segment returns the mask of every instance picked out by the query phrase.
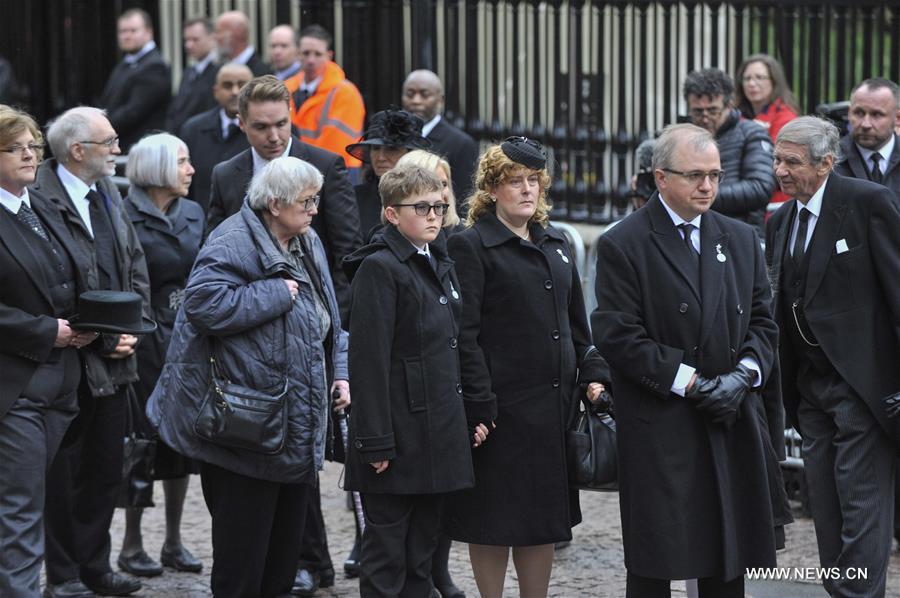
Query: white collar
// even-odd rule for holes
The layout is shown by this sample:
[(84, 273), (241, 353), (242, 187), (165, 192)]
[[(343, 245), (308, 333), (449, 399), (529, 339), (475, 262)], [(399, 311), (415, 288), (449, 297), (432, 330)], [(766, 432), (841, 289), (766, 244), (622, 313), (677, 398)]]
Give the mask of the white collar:
[(882, 146), (876, 150), (872, 149), (864, 148), (856, 144), (856, 146), (859, 151), (868, 171), (871, 161), (871, 155), (877, 151), (881, 155), (881, 159), (879, 163), (879, 168), (884, 172), (894, 149), (895, 141), (895, 135), (891, 135), (888, 141)]
[(219, 109), (220, 123), (220, 127), (223, 133), (223, 137), (227, 136), (228, 130), (230, 125), (233, 124), (239, 127), (239, 122), (237, 116), (233, 119), (229, 118), (226, 113), (224, 109)]
[[(271, 160), (267, 160), (261, 157), (255, 149), (251, 145), (251, 150), (253, 161), (253, 173), (256, 174)], [(289, 156), (292, 143), (292, 138), (291, 136), (284, 152), (280, 157)]]
[(144, 56), (151, 51), (157, 47), (154, 40), (151, 40), (144, 45), (139, 51), (130, 54), (126, 54), (123, 59), (127, 64), (131, 65), (136, 63)]
[(423, 125), (422, 132), (422, 137), (427, 137), (440, 121), (442, 117), (441, 118), (441, 114), (437, 114), (436, 116), (429, 121)]
[(238, 63), (236, 64), (246, 65), (252, 55), (254, 54), (255, 50), (254, 46), (250, 45), (248, 47), (232, 59), (231, 62)]
[(212, 50), (207, 54), (205, 58), (195, 63), (192, 68), (199, 74), (203, 73), (209, 64), (213, 62), (216, 58), (216, 51)]
[(799, 214), (800, 207), (804, 207), (812, 213), (812, 215), (818, 218), (821, 211), (824, 193), (825, 188), (827, 184), (828, 177), (826, 175), (826, 178), (817, 190), (805, 205), (798, 201), (798, 208), (797, 213)]
[(71, 199), (84, 199), (89, 190), (96, 190), (96, 183), (89, 186), (81, 179), (69, 171), (62, 163), (57, 163), (57, 174), (61, 182), (69, 195)]
[(311, 81), (301, 84), (300, 89), (306, 91), (309, 95), (313, 95), (323, 79), (324, 74)]
[(8, 191), (0, 187), (0, 204), (14, 214), (18, 214), (20, 207), (24, 203), (31, 209), (30, 199), (28, 193), (27, 186), (19, 198)]
[(661, 194), (659, 196), (663, 206), (669, 215), (676, 228), (685, 223), (688, 223), (692, 225), (698, 230), (700, 229), (702, 214), (697, 216), (690, 221), (687, 221), (682, 218), (675, 212), (669, 206)]
[(284, 69), (278, 70), (272, 73), (280, 80), (284, 80), (293, 75), (299, 72), (301, 66), (299, 61), (294, 61), (293, 63)]

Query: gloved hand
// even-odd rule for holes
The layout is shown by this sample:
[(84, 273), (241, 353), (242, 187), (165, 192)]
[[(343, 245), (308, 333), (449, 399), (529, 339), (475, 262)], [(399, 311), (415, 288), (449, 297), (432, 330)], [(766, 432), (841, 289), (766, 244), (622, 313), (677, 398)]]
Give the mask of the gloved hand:
[(884, 399), (886, 414), (888, 418), (892, 418), (900, 416), (900, 392)]
[(697, 408), (711, 416), (713, 422), (725, 424), (730, 427), (738, 418), (740, 406), (750, 389), (756, 372), (742, 365), (738, 365), (736, 369), (729, 373), (720, 375), (711, 380), (698, 375), (692, 388), (684, 394), (687, 398), (697, 401)]

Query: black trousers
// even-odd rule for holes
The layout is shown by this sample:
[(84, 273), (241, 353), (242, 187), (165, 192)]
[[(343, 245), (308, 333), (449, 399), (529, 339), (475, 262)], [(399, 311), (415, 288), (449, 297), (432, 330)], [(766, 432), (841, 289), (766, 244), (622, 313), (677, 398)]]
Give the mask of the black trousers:
[(213, 566), (211, 576), (211, 588), (215, 598), (267, 598), (289, 593), (296, 573), (300, 549), (300, 543), (310, 495), (309, 485), (271, 482), (241, 475), (207, 463), (201, 463), (201, 480), (204, 497), (212, 519)]
[(126, 386), (121, 386), (113, 396), (93, 397), (86, 383), (83, 379), (79, 389), (79, 412), (66, 435), (47, 476), (45, 510), (47, 583), (55, 584), (77, 578), (91, 582), (112, 570), (109, 562), (111, 541), (109, 531), (118, 496), (123, 464), (123, 443), (126, 421)]
[(311, 572), (320, 572), (333, 571), (333, 565), (328, 548), (326, 531), (321, 506), (320, 488), (318, 484), (309, 488), (310, 498), (307, 508), (306, 518), (301, 541), (301, 551), (297, 569), (305, 569)]
[[(667, 598), (671, 597), (670, 580), (657, 579), (644, 577), (628, 572), (626, 582), (626, 598)], [(742, 576), (728, 581), (713, 577), (697, 579), (699, 598), (744, 598), (744, 580)]]
[(365, 493), (362, 497), (366, 520), (362, 543), (360, 582), (360, 594), (363, 598), (372, 597), (395, 597), (426, 598), (431, 595), (431, 560), (437, 546), (440, 532), (444, 495), (398, 495)]

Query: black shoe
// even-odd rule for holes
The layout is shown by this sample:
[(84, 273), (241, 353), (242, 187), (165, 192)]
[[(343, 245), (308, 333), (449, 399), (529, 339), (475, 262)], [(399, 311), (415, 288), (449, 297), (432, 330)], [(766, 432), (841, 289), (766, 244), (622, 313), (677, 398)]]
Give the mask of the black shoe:
[(349, 555), (344, 562), (343, 566), (345, 573), (348, 578), (355, 578), (359, 576), (360, 572), (360, 559), (361, 543), (358, 535)]
[(127, 596), (141, 589), (142, 585), (140, 581), (113, 572), (109, 572), (94, 580), (83, 580), (85, 585), (98, 595), (111, 596)]
[(123, 571), (136, 576), (145, 577), (154, 577), (162, 574), (163, 570), (162, 566), (151, 558), (145, 551), (142, 550), (130, 556), (120, 555), (117, 561), (118, 567)]
[(436, 591), (440, 594), (441, 598), (466, 598), (466, 594), (461, 590), (451, 581), (447, 584), (439, 585), (436, 586)]
[(306, 569), (299, 569), (296, 574), (293, 586), (290, 593), (294, 596), (312, 597), (319, 588), (319, 574), (316, 572), (311, 572)]
[(318, 572), (320, 580), (319, 583), (319, 588), (321, 589), (333, 587), (335, 582), (335, 572), (333, 568), (329, 568), (327, 569), (321, 570)]
[(43, 598), (93, 598), (94, 594), (90, 589), (81, 582), (81, 580), (76, 578), (57, 584), (47, 584), (43, 591)]
[(161, 565), (172, 568), (178, 571), (191, 572), (197, 573), (201, 572), (203, 566), (201, 562), (197, 559), (182, 544), (175, 548), (170, 548), (164, 544), (160, 554)]

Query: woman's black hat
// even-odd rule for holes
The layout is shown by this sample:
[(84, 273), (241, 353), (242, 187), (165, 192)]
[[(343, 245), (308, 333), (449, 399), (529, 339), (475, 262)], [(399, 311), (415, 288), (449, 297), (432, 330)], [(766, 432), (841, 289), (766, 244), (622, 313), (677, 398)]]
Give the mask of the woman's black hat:
[(542, 146), (538, 141), (519, 136), (509, 137), (501, 144), (501, 149), (506, 156), (512, 161), (534, 170), (542, 170), (546, 167), (547, 156)]
[(346, 152), (364, 162), (369, 162), (369, 150), (371, 146), (383, 146), (404, 147), (410, 150), (419, 149), (427, 149), (431, 147), (430, 141), (421, 135), (424, 123), (419, 117), (403, 110), (387, 109), (373, 115), (368, 128), (359, 142), (346, 146)]
[(154, 331), (157, 326), (155, 321), (142, 316), (142, 306), (143, 302), (141, 296), (133, 292), (101, 290), (83, 292), (78, 299), (78, 315), (69, 318), (70, 326), (75, 329), (99, 332), (126, 334), (146, 334)]

